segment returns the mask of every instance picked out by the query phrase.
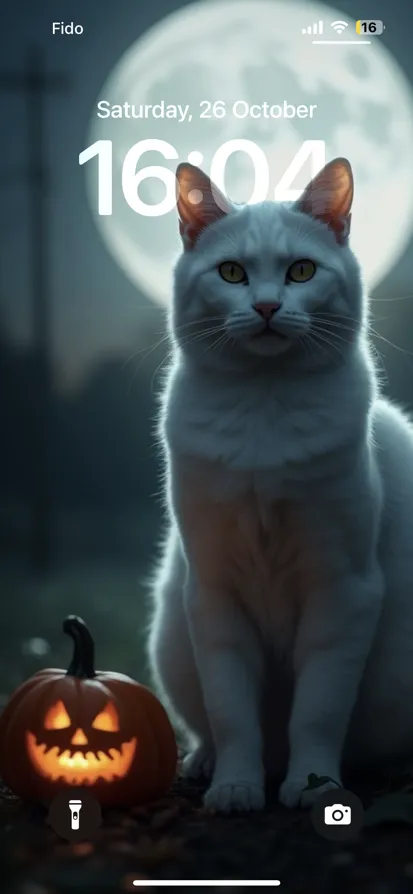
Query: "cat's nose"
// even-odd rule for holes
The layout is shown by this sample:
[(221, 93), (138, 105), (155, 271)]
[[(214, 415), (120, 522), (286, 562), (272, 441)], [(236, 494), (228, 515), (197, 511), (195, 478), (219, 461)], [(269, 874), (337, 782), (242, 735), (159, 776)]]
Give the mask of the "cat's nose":
[(253, 308), (262, 318), (268, 322), (272, 317), (274, 313), (278, 311), (281, 306), (281, 302), (272, 301), (266, 302), (259, 302), (254, 304)]

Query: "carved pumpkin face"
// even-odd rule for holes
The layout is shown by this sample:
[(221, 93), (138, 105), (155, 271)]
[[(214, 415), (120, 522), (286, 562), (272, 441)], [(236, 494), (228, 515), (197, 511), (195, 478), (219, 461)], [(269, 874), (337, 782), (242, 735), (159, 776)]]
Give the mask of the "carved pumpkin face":
[(44, 720), (44, 729), (36, 734), (30, 731), (26, 733), (28, 754), (37, 772), (47, 779), (54, 781), (61, 779), (69, 785), (94, 785), (99, 779), (108, 782), (125, 777), (129, 771), (134, 758), (137, 746), (137, 737), (133, 736), (127, 741), (123, 741), (120, 729), (119, 716), (114, 701), (109, 701), (93, 719), (89, 728), (82, 729), (71, 717), (62, 700), (58, 700), (48, 708)]
[(125, 675), (94, 670), (94, 650), (92, 637), (81, 619), (72, 616), (64, 622), (64, 630), (72, 636), (75, 642), (74, 656), (68, 671), (49, 669), (42, 671), (20, 686), (11, 698), (0, 719), (0, 773), (7, 785), (17, 794), (24, 798), (50, 801), (66, 786), (89, 786), (102, 805), (129, 805), (143, 803), (161, 796), (169, 787), (175, 774), (177, 758), (176, 740), (166, 712), (156, 697), (146, 688)]

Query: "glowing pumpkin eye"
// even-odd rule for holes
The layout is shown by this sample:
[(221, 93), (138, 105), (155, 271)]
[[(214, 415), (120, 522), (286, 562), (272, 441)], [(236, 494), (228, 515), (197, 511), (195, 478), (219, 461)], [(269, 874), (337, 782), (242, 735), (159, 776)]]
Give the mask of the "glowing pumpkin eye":
[(44, 725), (45, 729), (52, 730), (58, 730), (70, 727), (71, 725), (71, 720), (62, 701), (59, 701), (49, 709), (46, 715)]
[(118, 715), (113, 703), (108, 703), (101, 713), (96, 716), (92, 724), (93, 729), (110, 732), (119, 732), (120, 728)]

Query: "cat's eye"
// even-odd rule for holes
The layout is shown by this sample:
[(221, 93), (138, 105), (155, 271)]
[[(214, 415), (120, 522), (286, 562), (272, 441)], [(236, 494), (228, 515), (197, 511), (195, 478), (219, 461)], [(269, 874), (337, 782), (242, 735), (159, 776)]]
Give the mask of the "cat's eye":
[(247, 283), (247, 275), (245, 269), (237, 262), (227, 261), (219, 264), (218, 270), (221, 277), (227, 282), (232, 284)]
[(289, 282), (303, 283), (309, 281), (314, 276), (316, 269), (315, 263), (308, 259), (300, 259), (291, 264), (286, 275), (286, 281)]

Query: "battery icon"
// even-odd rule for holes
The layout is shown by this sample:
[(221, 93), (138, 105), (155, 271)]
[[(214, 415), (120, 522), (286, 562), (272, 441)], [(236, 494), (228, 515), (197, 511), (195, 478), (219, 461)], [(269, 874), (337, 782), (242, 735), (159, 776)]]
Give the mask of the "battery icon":
[(381, 35), (386, 27), (381, 20), (358, 20), (356, 23), (356, 31), (358, 35), (372, 36)]

